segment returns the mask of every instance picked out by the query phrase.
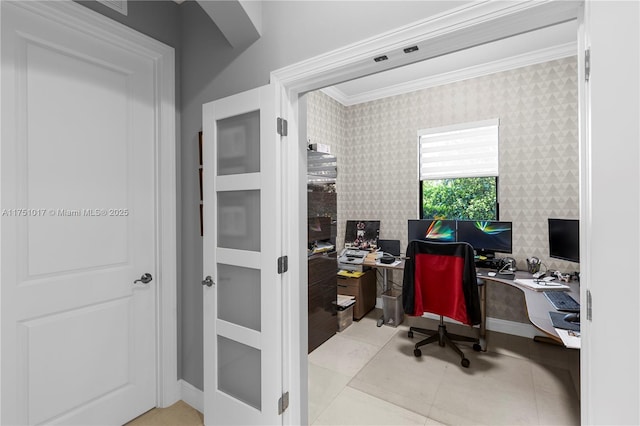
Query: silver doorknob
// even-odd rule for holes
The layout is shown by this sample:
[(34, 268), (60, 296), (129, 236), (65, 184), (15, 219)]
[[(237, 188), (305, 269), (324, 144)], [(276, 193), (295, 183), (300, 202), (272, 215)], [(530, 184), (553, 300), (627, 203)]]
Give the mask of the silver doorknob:
[(152, 275), (149, 273), (144, 273), (141, 277), (141, 278), (134, 281), (134, 284), (140, 282), (144, 284), (147, 284), (152, 281)]
[(202, 281), (202, 285), (206, 285), (206, 286), (210, 287), (215, 284), (213, 281), (211, 276), (208, 276)]

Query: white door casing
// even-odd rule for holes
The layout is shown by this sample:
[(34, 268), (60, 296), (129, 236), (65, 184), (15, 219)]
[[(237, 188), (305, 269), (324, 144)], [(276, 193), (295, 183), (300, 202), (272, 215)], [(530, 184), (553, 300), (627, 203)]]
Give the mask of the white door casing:
[[(465, 4), (443, 13), (376, 36), (276, 70), (271, 73), (271, 83), (276, 82), (282, 87), (281, 106), (286, 112), (289, 122), (289, 135), (284, 153), (283, 182), (284, 204), (283, 213), (287, 218), (286, 232), (283, 237), (284, 249), (290, 255), (289, 271), (285, 279), (285, 289), (290, 292), (285, 298), (284, 315), (286, 319), (284, 326), (285, 356), (289, 360), (285, 365), (285, 385), (291, 391), (289, 417), (285, 420), (289, 424), (304, 424), (308, 422), (307, 399), (308, 395), (306, 342), (307, 338), (306, 290), (295, 283), (306, 282), (307, 270), (307, 258), (302, 255), (306, 250), (304, 224), (298, 219), (306, 216), (306, 142), (299, 137), (298, 98), (300, 94), (336, 84), (394, 67), (463, 49), (480, 43), (511, 36), (520, 32), (546, 26), (576, 18), (579, 1), (573, 2), (490, 2)], [(373, 58), (382, 54), (395, 57), (405, 46), (420, 45), (420, 50), (413, 53), (410, 58), (374, 63)]]
[(283, 424), (279, 411), (279, 400), (283, 390), (282, 378), (282, 276), (278, 272), (278, 259), (282, 250), (281, 238), (280, 151), (281, 138), (276, 132), (275, 85), (269, 85), (208, 103), (203, 106), (204, 272), (211, 279), (203, 281), (204, 317), (204, 373), (205, 423), (225, 425), (268, 424)]
[[(175, 170), (173, 90), (166, 90), (167, 79), (173, 87), (173, 52), (164, 48), (147, 50), (148, 39), (140, 45), (129, 42), (132, 30), (122, 31), (102, 17), (70, 2), (20, 4), (2, 1), (2, 143), (1, 147), (2, 269), (2, 424), (64, 423), (123, 423), (152, 407), (173, 402), (175, 393), (167, 377), (173, 376), (176, 390), (175, 366), (166, 374), (166, 364), (176, 356), (164, 357), (164, 349), (175, 350), (175, 326), (164, 306), (172, 298), (158, 297), (175, 290), (175, 251), (170, 222), (175, 220), (175, 177), (158, 177), (158, 164), (169, 164), (168, 172)], [(151, 283), (132, 283), (145, 272), (153, 275)], [(158, 190), (161, 179), (166, 186), (162, 193)], [(160, 216), (158, 206), (168, 207)], [(158, 259), (167, 261), (158, 267)]]

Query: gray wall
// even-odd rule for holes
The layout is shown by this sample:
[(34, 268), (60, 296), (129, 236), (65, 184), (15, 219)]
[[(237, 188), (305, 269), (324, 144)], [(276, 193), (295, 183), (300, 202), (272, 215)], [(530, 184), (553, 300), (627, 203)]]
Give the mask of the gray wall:
[[(212, 100), (267, 84), (270, 72), (275, 70), (364, 39), (369, 38), (470, 2), (471, 1), (352, 1), (270, 1), (263, 2), (263, 28), (262, 37), (233, 60), (229, 61), (227, 55), (216, 59), (218, 63), (222, 62), (225, 67), (219, 67), (220, 72), (213, 75), (209, 74), (210, 84), (203, 88), (203, 95)], [(205, 49), (201, 52), (219, 55), (213, 48), (203, 45)]]
[[(128, 12), (126, 16), (108, 7), (93, 0), (73, 0), (84, 6), (123, 24), (140, 32), (164, 43), (176, 49), (176, 70), (179, 70), (179, 58), (180, 36), (179, 5), (172, 1), (155, 0), (143, 1), (128, 1)], [(176, 74), (177, 82), (179, 82), (179, 75)]]

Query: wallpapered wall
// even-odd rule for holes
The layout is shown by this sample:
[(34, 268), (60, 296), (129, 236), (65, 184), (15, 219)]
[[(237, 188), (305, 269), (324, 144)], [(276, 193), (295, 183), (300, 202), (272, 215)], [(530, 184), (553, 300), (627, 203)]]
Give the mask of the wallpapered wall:
[[(493, 118), (500, 118), (500, 168), (499, 187), (500, 219), (513, 222), (513, 255), (520, 269), (526, 269), (526, 257), (538, 256), (548, 268), (569, 272), (579, 269), (577, 264), (548, 258), (547, 217), (579, 218), (578, 98), (576, 57), (570, 57), (346, 107), (319, 91), (308, 94), (307, 137), (311, 142), (329, 144), (338, 159), (338, 178), (336, 186), (338, 201), (338, 248), (342, 248), (346, 219), (381, 220), (380, 238), (399, 239), (403, 248), (407, 246), (407, 220), (418, 218), (417, 146), (417, 130)], [(488, 288), (487, 312), (490, 317), (528, 323), (520, 292), (508, 286), (492, 285)], [(392, 279), (395, 285), (401, 286), (402, 273), (395, 273)]]

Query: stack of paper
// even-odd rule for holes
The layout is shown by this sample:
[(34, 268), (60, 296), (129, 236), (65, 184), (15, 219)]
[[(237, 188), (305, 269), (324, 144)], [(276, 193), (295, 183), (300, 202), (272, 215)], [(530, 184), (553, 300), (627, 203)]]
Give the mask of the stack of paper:
[(580, 332), (569, 330), (554, 328), (560, 337), (567, 348), (580, 349), (581, 345)]
[(355, 303), (355, 297), (351, 296), (337, 294), (337, 304), (339, 307), (346, 308)]
[(556, 282), (547, 282), (542, 280), (530, 279), (523, 279), (519, 278), (514, 280), (516, 283), (536, 291), (562, 290), (569, 289), (569, 286)]
[(335, 249), (335, 245), (325, 242), (318, 242), (314, 248), (313, 249), (313, 253), (320, 253), (332, 251)]
[(340, 276), (348, 278), (358, 278), (365, 274), (361, 271), (354, 271), (340, 270), (337, 274)]

